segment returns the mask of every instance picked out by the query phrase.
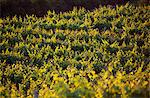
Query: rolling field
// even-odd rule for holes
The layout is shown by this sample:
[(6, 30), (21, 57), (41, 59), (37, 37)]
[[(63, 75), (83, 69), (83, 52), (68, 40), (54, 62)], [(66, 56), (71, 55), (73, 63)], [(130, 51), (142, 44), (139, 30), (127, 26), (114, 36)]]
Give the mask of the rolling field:
[(49, 11), (44, 17), (36, 17), (35, 15), (23, 17), (16, 16), (12, 17), (0, 18), (0, 98), (72, 98), (148, 98), (150, 90), (150, 24), (150, 6), (136, 7), (127, 3), (126, 5), (113, 7), (111, 6), (101, 6), (91, 11), (86, 10), (83, 8), (79, 9), (75, 8), (71, 11), (61, 13), (57, 14), (53, 11)]

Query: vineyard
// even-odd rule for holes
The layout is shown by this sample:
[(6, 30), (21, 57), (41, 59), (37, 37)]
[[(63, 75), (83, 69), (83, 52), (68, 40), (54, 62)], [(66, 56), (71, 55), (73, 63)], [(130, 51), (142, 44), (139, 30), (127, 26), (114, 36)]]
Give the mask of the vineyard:
[(150, 6), (141, 6), (137, 7), (127, 3), (126, 5), (118, 6), (101, 6), (91, 11), (89, 11), (83, 8), (75, 8), (71, 11), (65, 12), (55, 13), (55, 11), (48, 11), (44, 17), (37, 17), (34, 15), (27, 15), (24, 17), (19, 16), (0, 18), (0, 97), (3, 98), (71, 98), (148, 98), (150, 90), (150, 33)]

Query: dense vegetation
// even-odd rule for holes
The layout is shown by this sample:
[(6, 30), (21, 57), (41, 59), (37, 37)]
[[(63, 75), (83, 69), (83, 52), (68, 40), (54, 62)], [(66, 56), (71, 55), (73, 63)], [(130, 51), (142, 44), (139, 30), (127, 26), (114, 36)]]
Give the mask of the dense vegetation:
[(34, 15), (30, 16), (26, 15), (24, 18), (14, 16), (13, 18), (0, 18), (0, 98), (15, 98), (19, 97), (24, 98), (24, 97), (33, 98), (33, 96), (41, 98), (49, 98), (53, 97), (64, 98), (113, 98), (126, 98), (133, 97), (148, 98), (149, 94), (150, 59), (150, 20), (150, 6), (137, 7), (126, 4), (125, 6), (107, 7), (100, 6), (99, 8), (92, 11), (85, 10), (83, 7), (79, 9), (75, 8), (71, 11), (58, 14), (50, 11), (44, 17), (38, 18)]

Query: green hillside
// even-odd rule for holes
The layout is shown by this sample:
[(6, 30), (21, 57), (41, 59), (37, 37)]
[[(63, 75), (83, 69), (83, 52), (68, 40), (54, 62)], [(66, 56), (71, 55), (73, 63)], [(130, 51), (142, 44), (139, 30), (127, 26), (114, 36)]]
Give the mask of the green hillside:
[(150, 66), (150, 6), (146, 6), (138, 7), (132, 6), (127, 3), (126, 5), (113, 7), (111, 6), (106, 7), (102, 6), (92, 11), (85, 10), (83, 7), (79, 9), (75, 8), (71, 11), (57, 14), (53, 11), (49, 11), (44, 17), (39, 17), (26, 15), (26, 17), (20, 17), (16, 16), (12, 17), (0, 18), (0, 97), (3, 98), (65, 98), (148, 98), (150, 90), (149, 86)]

